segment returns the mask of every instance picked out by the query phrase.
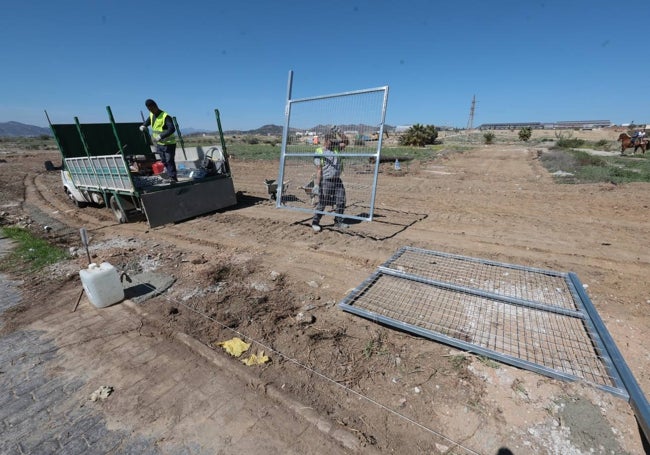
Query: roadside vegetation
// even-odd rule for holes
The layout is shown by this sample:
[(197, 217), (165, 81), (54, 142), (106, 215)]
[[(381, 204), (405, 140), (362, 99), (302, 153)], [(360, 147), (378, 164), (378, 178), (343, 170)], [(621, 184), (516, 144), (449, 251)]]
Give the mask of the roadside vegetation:
[(601, 156), (593, 155), (585, 151), (562, 147), (556, 145), (540, 156), (541, 162), (548, 171), (554, 175), (556, 181), (563, 183), (588, 183), (609, 182), (617, 184), (635, 182), (650, 182), (650, 160), (647, 155), (625, 156)]
[(522, 127), (518, 133), (518, 137), (520, 141), (527, 142), (529, 141), (532, 136), (532, 128), (530, 127)]
[(425, 145), (434, 144), (438, 136), (438, 132), (434, 125), (428, 125), (414, 124), (399, 137), (399, 144), (403, 146), (409, 146), (424, 147)]
[(489, 132), (487, 132), (483, 134), (484, 144), (489, 145), (494, 143), (495, 135), (493, 132), (487, 131)]
[(59, 247), (52, 245), (45, 239), (41, 239), (34, 235), (28, 230), (16, 227), (2, 227), (0, 230), (3, 236), (12, 240), (16, 243), (16, 247), (0, 262), (0, 271), (8, 273), (25, 272), (36, 272), (47, 266), (66, 258), (68, 256), (65, 250)]
[[(617, 183), (640, 182), (650, 182), (650, 153), (631, 155), (631, 149), (627, 149), (628, 156), (600, 156), (591, 154), (585, 150), (615, 151), (620, 146), (616, 141), (606, 140), (590, 141), (575, 137), (571, 131), (557, 132), (554, 138), (544, 137), (536, 138), (534, 132), (523, 129), (513, 135), (518, 139), (527, 142), (529, 146), (549, 144), (550, 148), (540, 155), (541, 162), (556, 179), (559, 183), (584, 183), (607, 182)], [(407, 131), (398, 140), (384, 141), (382, 145), (381, 160), (386, 162), (398, 160), (406, 162), (413, 160), (426, 161), (433, 160), (442, 153), (453, 152), (462, 152), (477, 146), (471, 144), (462, 136), (439, 139), (435, 126), (417, 124)], [(280, 160), (282, 136), (271, 136), (238, 134), (224, 136), (228, 152), (236, 160)], [(53, 138), (45, 136), (31, 138), (0, 138), (0, 149), (12, 148), (18, 150), (59, 150)], [(192, 135), (183, 137), (185, 146), (210, 145), (221, 142), (217, 135)], [(504, 141), (493, 132), (489, 131), (482, 134), (481, 142), (486, 145), (500, 144)], [(372, 146), (375, 142), (368, 141), (362, 144), (351, 143), (350, 151), (359, 146)]]
[(541, 162), (554, 176), (559, 183), (589, 183), (608, 182), (616, 184), (635, 182), (650, 182), (650, 154), (641, 154), (631, 155), (632, 149), (627, 151), (630, 155), (601, 156), (590, 153), (586, 149), (608, 151), (619, 145), (606, 140), (592, 142), (574, 137), (571, 131), (555, 133), (556, 140), (554, 145), (540, 156)]
[(58, 150), (58, 147), (55, 141), (51, 136), (46, 135), (42, 135), (37, 137), (4, 137), (0, 136), (0, 151), (9, 150)]
[[(401, 136), (399, 142), (384, 141), (382, 147), (382, 161), (393, 161), (397, 159), (405, 161), (412, 160), (420, 160), (424, 161), (433, 159), (443, 150), (461, 151), (471, 148), (466, 144), (444, 144), (437, 140), (438, 133), (433, 125), (417, 125), (407, 132), (408, 139), (404, 141)], [(231, 135), (226, 135), (225, 139), (227, 150), (231, 157), (237, 160), (279, 160), (281, 154), (282, 138), (277, 136)], [(186, 146), (204, 145), (218, 143), (219, 139), (215, 136), (193, 136), (184, 140)], [(363, 147), (366, 151), (376, 146), (376, 141), (352, 141), (347, 150), (353, 154), (356, 147)], [(407, 141), (410, 145), (403, 144)]]

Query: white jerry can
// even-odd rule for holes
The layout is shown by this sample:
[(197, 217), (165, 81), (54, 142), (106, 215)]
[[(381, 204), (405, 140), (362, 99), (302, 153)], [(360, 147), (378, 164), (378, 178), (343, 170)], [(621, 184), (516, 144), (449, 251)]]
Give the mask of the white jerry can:
[(103, 308), (114, 304), (124, 299), (124, 290), (121, 283), (117, 269), (108, 262), (102, 262), (99, 266), (95, 263), (91, 263), (88, 268), (80, 271), (80, 275), (84, 291), (85, 291), (88, 298), (93, 305), (98, 308)]

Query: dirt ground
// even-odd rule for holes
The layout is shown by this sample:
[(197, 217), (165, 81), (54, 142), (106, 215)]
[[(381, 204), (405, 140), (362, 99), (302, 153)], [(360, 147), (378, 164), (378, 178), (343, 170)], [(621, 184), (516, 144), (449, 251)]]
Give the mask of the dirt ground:
[[(110, 209), (93, 207), (77, 208), (65, 197), (58, 172), (45, 172), (44, 160), (60, 163), (59, 153), (0, 149), (0, 211), (2, 223), (30, 226), (78, 255), (26, 282), (24, 291), (38, 300), (56, 286), (80, 286), (77, 272), (88, 264), (77, 233), (81, 226), (89, 230), (93, 262), (107, 261), (130, 274), (152, 270), (172, 275), (177, 280), (166, 293), (141, 304), (163, 333), (182, 331), (221, 352), (218, 342), (237, 336), (252, 342), (254, 351), (263, 351), (272, 359), (264, 365), (252, 367), (259, 378), (356, 434), (361, 442), (381, 453), (509, 453), (520, 454), (645, 453), (641, 433), (629, 404), (622, 399), (584, 384), (560, 381), (485, 359), (377, 324), (342, 311), (337, 304), (403, 245), (544, 269), (576, 273), (646, 396), (650, 391), (649, 317), (650, 291), (648, 287), (650, 183), (557, 185), (539, 161), (540, 147), (518, 143), (499, 143), (462, 152), (444, 152), (431, 162), (405, 162), (398, 173), (387, 164), (379, 175), (375, 221), (352, 224), (348, 230), (333, 229), (331, 217), (324, 217), (322, 233), (311, 231), (308, 214), (275, 208), (263, 180), (277, 177), (278, 162), (242, 161), (235, 158), (230, 162), (239, 199), (236, 207), (185, 222), (152, 229), (143, 221), (117, 225)], [(26, 323), (26, 311), (16, 311), (7, 329)], [(236, 359), (232, 359), (233, 368), (243, 368)]]

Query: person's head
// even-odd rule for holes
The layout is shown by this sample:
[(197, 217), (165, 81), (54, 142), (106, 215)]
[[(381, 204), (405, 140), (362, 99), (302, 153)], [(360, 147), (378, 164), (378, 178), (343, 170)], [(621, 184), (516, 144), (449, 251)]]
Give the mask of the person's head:
[(326, 133), (324, 137), (324, 145), (326, 149), (331, 150), (338, 150), (340, 147), (340, 142), (338, 139), (337, 135), (333, 133)]
[(145, 105), (150, 112), (154, 114), (156, 114), (160, 110), (157, 105), (155, 101), (151, 99), (147, 99), (145, 102)]

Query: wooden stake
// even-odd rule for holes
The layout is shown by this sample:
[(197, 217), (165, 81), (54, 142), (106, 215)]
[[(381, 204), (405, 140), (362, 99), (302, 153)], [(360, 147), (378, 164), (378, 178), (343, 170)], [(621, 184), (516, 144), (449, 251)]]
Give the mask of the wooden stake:
[(75, 312), (79, 304), (81, 299), (84, 292), (83, 286), (79, 294), (78, 298), (74, 307), (73, 312)]

